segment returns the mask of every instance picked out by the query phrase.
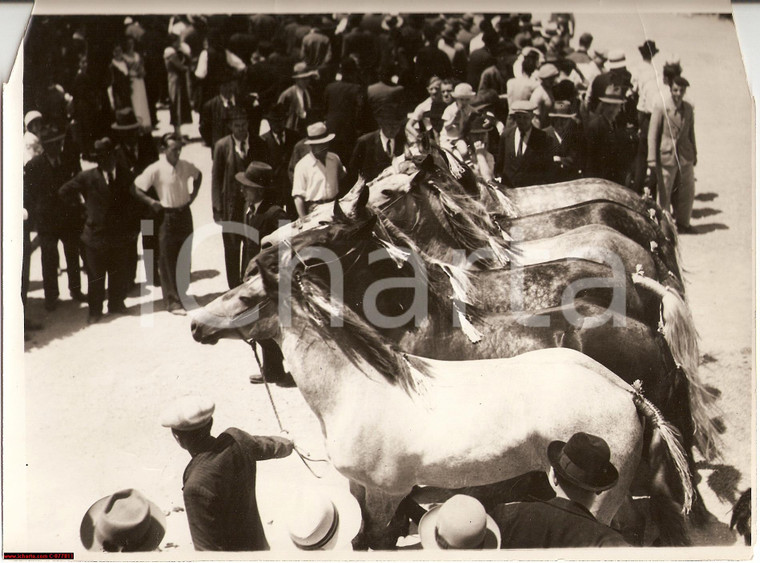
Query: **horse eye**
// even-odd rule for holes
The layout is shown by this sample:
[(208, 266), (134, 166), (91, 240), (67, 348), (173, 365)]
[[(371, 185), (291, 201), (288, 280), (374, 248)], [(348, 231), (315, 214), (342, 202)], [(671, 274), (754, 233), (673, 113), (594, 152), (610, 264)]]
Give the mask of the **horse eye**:
[(332, 222), (330, 221), (322, 220), (317, 223), (321, 226), (327, 226), (332, 224)]
[(381, 193), (385, 196), (388, 197), (389, 197), (393, 196), (395, 192), (393, 190), (389, 189), (383, 189)]
[(264, 242), (261, 248), (263, 250), (267, 249), (272, 247), (273, 245), (271, 242), (267, 241), (268, 242)]

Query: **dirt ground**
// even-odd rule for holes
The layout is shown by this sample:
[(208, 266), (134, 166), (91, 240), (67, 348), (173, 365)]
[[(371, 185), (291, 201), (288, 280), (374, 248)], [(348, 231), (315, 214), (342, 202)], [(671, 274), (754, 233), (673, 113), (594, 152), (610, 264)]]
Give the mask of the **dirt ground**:
[[(32, 257), (32, 289), (29, 295), (28, 316), (45, 324), (42, 330), (31, 332), (18, 359), (19, 370), (5, 374), (4, 386), (26, 396), (5, 419), (6, 435), (20, 437), (25, 448), (4, 449), (5, 467), (21, 477), (19, 482), (3, 481), (6, 495), (26, 501), (4, 512), (6, 529), (24, 530), (4, 537), (4, 551), (73, 551), (77, 558), (88, 558), (79, 541), (78, 530), (83, 514), (94, 501), (124, 487), (138, 488), (167, 512), (168, 529), (161, 548), (171, 559), (193, 556), (181, 494), (182, 472), (190, 457), (158, 423), (159, 412), (174, 397), (191, 393), (209, 396), (216, 400), (215, 433), (232, 425), (258, 434), (277, 434), (279, 429), (264, 387), (249, 385), (248, 376), (258, 371), (250, 350), (240, 341), (224, 341), (213, 347), (197, 345), (190, 335), (190, 317), (176, 317), (162, 310), (160, 289), (142, 285), (140, 295), (127, 299), (128, 316), (106, 316), (99, 324), (87, 326), (87, 306), (69, 300), (65, 274), (60, 277), (62, 299), (56, 312), (44, 311), (38, 250)], [(655, 39), (662, 52), (678, 53), (692, 86), (687, 95), (695, 104), (698, 151), (697, 194), (693, 224), (697, 233), (681, 237), (689, 301), (701, 338), (702, 378), (723, 393), (719, 401), (727, 428), (723, 438), (722, 461), (700, 464), (700, 489), (717, 521), (692, 535), (696, 545), (740, 545), (728, 526), (734, 494), (751, 485), (755, 455), (754, 312), (754, 202), (752, 186), (752, 107), (732, 22), (708, 16), (644, 15), (643, 16), (577, 15), (577, 30), (593, 32), (595, 48), (624, 47), (629, 61), (640, 61), (636, 48), (646, 37)], [(318, 482), (296, 456), (260, 463), (257, 488), (265, 527), (269, 532), (282, 501), (300, 488), (325, 485), (345, 486), (345, 480), (324, 462), (314, 468), (324, 478)], [(297, 389), (271, 388), (282, 422), (299, 445), (317, 457), (325, 457), (318, 425)], [(226, 289), (221, 239), (217, 226), (214, 235), (194, 248), (191, 294), (204, 304)], [(197, 142), (185, 148), (181, 157), (195, 163), (204, 173), (203, 187), (193, 209), (195, 227), (212, 223), (210, 195), (210, 149)], [(162, 112), (161, 132), (167, 128), (168, 113)], [(197, 126), (185, 130), (197, 140)]]

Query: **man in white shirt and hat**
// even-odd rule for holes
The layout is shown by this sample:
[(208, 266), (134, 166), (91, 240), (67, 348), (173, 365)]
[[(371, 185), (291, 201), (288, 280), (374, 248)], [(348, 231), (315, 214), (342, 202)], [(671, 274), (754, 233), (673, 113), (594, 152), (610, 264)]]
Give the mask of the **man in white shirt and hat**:
[(536, 126), (542, 129), (549, 126), (549, 113), (552, 109), (554, 103), (553, 86), (559, 74), (557, 67), (554, 64), (546, 63), (539, 68), (537, 75), (541, 83), (531, 94), (530, 100), (536, 107)]
[(440, 137), (440, 143), (441, 147), (452, 151), (457, 147), (463, 157), (467, 154), (466, 146), (456, 147), (459, 141), (464, 142), (466, 132), (465, 127), (474, 112), (471, 102), (475, 96), (475, 92), (469, 83), (464, 82), (457, 84), (452, 95), (454, 102), (445, 109), (442, 116), (443, 124)]
[(27, 113), (24, 118), (25, 132), (23, 137), (24, 145), (24, 153), (23, 162), (24, 166), (30, 160), (36, 156), (44, 152), (43, 148), (40, 142), (39, 134), (43, 123), (42, 115), (39, 111), (33, 110)]
[(329, 143), (336, 135), (328, 133), (325, 122), (317, 122), (307, 127), (307, 138), (304, 143), (309, 147), (311, 152), (305, 155), (295, 166), (293, 182), (292, 195), (298, 215), (302, 217), (311, 211), (315, 205), (336, 200), (339, 194), (340, 182), (346, 175), (346, 171), (337, 154), (329, 151)]

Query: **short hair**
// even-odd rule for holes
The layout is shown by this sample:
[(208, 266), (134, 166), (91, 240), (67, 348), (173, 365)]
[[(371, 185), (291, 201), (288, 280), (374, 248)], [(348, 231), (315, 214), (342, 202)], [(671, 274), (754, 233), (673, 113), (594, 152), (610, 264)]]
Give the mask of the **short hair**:
[(452, 78), (445, 78), (441, 81), (441, 85), (451, 85), (452, 87), (456, 85), (457, 81)]
[(172, 431), (183, 437), (186, 441), (190, 442), (194, 442), (199, 440), (210, 434), (211, 429), (213, 424), (213, 416), (208, 422), (201, 427), (190, 430), (186, 430), (172, 429)]
[(437, 38), (438, 34), (438, 30), (431, 25), (426, 25), (423, 31), (424, 38), (428, 41), (433, 42)]
[(593, 36), (589, 33), (583, 33), (579, 39), (579, 45), (588, 49), (591, 45), (593, 41)]
[(182, 145), (182, 139), (177, 137), (172, 131), (171, 133), (167, 133), (161, 137), (160, 146), (166, 149), (171, 142), (178, 142)]
[(681, 86), (679, 87), (686, 88), (690, 86), (690, 85), (689, 81), (681, 75), (677, 75), (672, 79), (671, 86), (676, 85)]
[(668, 63), (664, 65), (663, 70), (663, 80), (666, 84), (670, 85), (675, 77), (681, 75), (682, 69), (680, 63)]

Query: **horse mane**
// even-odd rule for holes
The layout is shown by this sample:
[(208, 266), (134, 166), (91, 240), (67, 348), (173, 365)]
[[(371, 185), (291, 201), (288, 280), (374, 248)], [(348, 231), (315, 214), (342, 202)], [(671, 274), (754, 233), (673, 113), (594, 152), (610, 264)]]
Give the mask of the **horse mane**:
[[(428, 187), (428, 191), (437, 195), (445, 219), (457, 241), (466, 249), (471, 252), (487, 248), (491, 250), (494, 258), (487, 261), (501, 266), (505, 266), (510, 263), (513, 252), (510, 248), (509, 241), (505, 239), (502, 232), (491, 221), (489, 212), (484, 205), (465, 192), (453, 177), (448, 179), (449, 183), (456, 187), (457, 192), (437, 188), (433, 190)], [(446, 175), (445, 171), (435, 169), (438, 174)]]
[[(421, 382), (412, 371), (412, 366), (424, 375), (428, 375), (426, 364), (404, 354), (394, 345), (388, 341), (348, 306), (331, 298), (328, 290), (319, 279), (303, 274), (298, 283), (299, 291), (293, 292), (293, 297), (307, 312), (306, 317), (319, 334), (335, 342), (348, 359), (356, 366), (360, 368), (360, 360), (364, 360), (375, 369), (391, 384), (400, 386), (409, 396), (419, 391)], [(340, 314), (343, 326), (333, 326), (330, 319)]]

